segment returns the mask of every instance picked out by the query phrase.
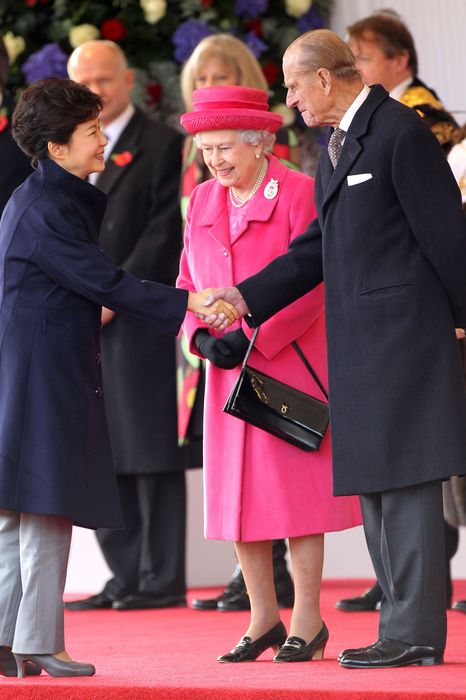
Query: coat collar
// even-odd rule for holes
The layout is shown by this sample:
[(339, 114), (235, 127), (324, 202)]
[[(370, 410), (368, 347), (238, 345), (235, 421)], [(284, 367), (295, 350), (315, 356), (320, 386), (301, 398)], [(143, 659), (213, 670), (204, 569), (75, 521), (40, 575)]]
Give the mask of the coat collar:
[[(245, 232), (252, 221), (269, 221), (280, 197), (284, 182), (289, 171), (274, 155), (266, 154), (269, 164), (263, 184), (244, 211), (245, 215), (239, 236)], [(224, 246), (230, 247), (230, 237), (227, 207), (228, 188), (221, 185), (215, 180), (208, 183), (210, 190), (204, 202), (199, 221), (200, 226), (210, 226), (210, 234)], [(271, 199), (267, 199), (264, 195), (265, 188), (272, 179), (276, 180), (278, 184), (277, 195)], [(223, 212), (223, 216), (218, 213)]]
[[(132, 167), (140, 152), (140, 135), (145, 123), (146, 117), (137, 107), (135, 112), (120, 136), (113, 149), (111, 154), (107, 160), (105, 169), (96, 180), (96, 186), (107, 194), (111, 192), (121, 178)], [(126, 154), (130, 154), (131, 161), (119, 165), (113, 158), (116, 154)]]
[(356, 113), (352, 121), (345, 139), (341, 155), (335, 170), (334, 171), (328, 156), (321, 158), (320, 168), (324, 194), (322, 209), (340, 186), (362, 149), (359, 139), (366, 134), (373, 114), (378, 108), (389, 96), (387, 91), (380, 85), (376, 85), (370, 88), (370, 92), (366, 99)]
[(42, 181), (45, 188), (52, 188), (61, 192), (69, 195), (77, 205), (79, 209), (90, 223), (92, 229), (96, 229), (96, 235), (98, 232), (105, 212), (106, 204), (106, 196), (95, 187), (86, 181), (74, 175), (58, 165), (53, 161), (47, 158), (39, 160), (37, 169), (31, 177), (35, 177)]

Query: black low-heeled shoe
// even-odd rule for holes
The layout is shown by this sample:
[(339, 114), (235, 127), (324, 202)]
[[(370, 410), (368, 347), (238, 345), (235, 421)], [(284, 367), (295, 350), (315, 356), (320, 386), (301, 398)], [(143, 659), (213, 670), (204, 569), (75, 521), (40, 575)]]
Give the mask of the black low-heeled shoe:
[(254, 641), (248, 636), (243, 636), (239, 643), (228, 653), (218, 657), (217, 661), (224, 663), (247, 662), (255, 661), (266, 649), (270, 647), (277, 651), (284, 642), (287, 636), (285, 627), (281, 621), (263, 635)]
[(302, 638), (294, 636), (288, 637), (273, 660), (275, 662), (296, 662), (323, 659), (325, 648), (329, 638), (329, 632), (324, 622), (322, 628), (313, 640), (307, 644)]
[[(0, 646), (0, 675), (8, 677), (17, 677), (17, 665), (13, 653), (9, 647)], [(38, 676), (41, 672), (41, 668), (32, 663), (27, 663), (25, 667), (25, 675), (30, 676)]]
[(29, 662), (31, 662), (40, 668), (46, 671), (50, 676), (57, 677), (88, 676), (95, 675), (95, 668), (92, 664), (88, 664), (72, 661), (64, 661), (51, 654), (21, 654), (13, 653), (17, 666), (17, 675), (21, 678), (26, 675), (25, 670)]

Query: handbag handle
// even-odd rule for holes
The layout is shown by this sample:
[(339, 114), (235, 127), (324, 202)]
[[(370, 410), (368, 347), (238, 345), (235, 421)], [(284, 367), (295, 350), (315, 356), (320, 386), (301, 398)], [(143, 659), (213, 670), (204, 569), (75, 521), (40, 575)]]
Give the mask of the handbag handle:
[(328, 394), (317, 375), (313, 369), (310, 363), (295, 340), (291, 344), (314, 379), (316, 383), (327, 400), (328, 402)]
[[(313, 369), (310, 363), (298, 345), (296, 341), (292, 341), (291, 345), (297, 353), (300, 358), (305, 366), (308, 370), (316, 383), (327, 400), (328, 402), (328, 394), (317, 375)], [(258, 333), (260, 327), (256, 327), (252, 336), (246, 353), (242, 365), (242, 369), (244, 369), (252, 349)]]

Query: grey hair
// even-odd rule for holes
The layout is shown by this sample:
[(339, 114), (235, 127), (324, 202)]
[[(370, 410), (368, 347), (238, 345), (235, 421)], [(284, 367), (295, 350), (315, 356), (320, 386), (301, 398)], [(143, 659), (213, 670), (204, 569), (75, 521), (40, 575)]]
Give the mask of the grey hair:
[(356, 80), (361, 80), (361, 75), (355, 63), (355, 58), (347, 44), (332, 31), (327, 29), (308, 31), (296, 39), (286, 50), (285, 57), (292, 51), (299, 50), (298, 59), (301, 69), (307, 72), (313, 72), (322, 67), (326, 69), (336, 78), (348, 82), (352, 82)]
[[(275, 135), (267, 130), (238, 130), (240, 138), (240, 140), (249, 145), (254, 146), (258, 145), (262, 143), (265, 150), (270, 150), (275, 142), (276, 138)], [(199, 138), (201, 134), (206, 132), (201, 132), (194, 135), (194, 140), (198, 148), (201, 146)]]

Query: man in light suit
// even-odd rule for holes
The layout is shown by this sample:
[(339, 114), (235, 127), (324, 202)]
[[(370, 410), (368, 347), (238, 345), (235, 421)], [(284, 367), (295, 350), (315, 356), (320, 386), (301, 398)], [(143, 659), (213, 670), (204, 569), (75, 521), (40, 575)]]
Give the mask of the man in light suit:
[[(435, 92), (424, 84), (418, 77), (418, 59), (414, 40), (409, 30), (394, 11), (383, 10), (359, 20), (347, 27), (348, 43), (356, 59), (356, 64), (366, 85), (380, 84), (389, 92), (390, 96), (416, 111), (434, 134), (447, 155), (451, 148), (459, 127), (452, 115), (445, 109)], [(380, 606), (382, 591), (377, 582), (361, 595), (340, 600), (335, 604), (338, 609), (351, 612), (373, 610)], [(452, 587), (450, 562), (457, 550), (459, 538), (458, 528), (445, 521), (445, 539), (446, 559), (445, 566), (447, 607), (451, 607), (452, 597)]]
[[(98, 531), (97, 537), (113, 577), (98, 595), (66, 604), (67, 609), (82, 610), (112, 607), (121, 610), (185, 605), (185, 520), (186, 506), (185, 473), (187, 450), (177, 447), (177, 428), (175, 342), (152, 329), (103, 310), (102, 363), (107, 414), (121, 502), (126, 528), (120, 531)], [(106, 170), (94, 180), (95, 185), (107, 194), (107, 208), (98, 243), (118, 266), (140, 277), (171, 285), (175, 283), (182, 241), (179, 200), (182, 137), (178, 133), (144, 114), (132, 104), (130, 96), (134, 77), (119, 46), (108, 41), (90, 41), (78, 47), (69, 58), (69, 77), (86, 85), (104, 99), (100, 122), (109, 142), (105, 152)], [(202, 464), (198, 453), (196, 467)]]
[(250, 313), (256, 326), (324, 280), (326, 297), (334, 488), (335, 495), (360, 494), (367, 545), (383, 594), (378, 641), (366, 647), (342, 651), (338, 662), (346, 668), (378, 668), (442, 664), (446, 637), (442, 479), (466, 472), (466, 405), (455, 328), (466, 323), (466, 238), (459, 191), (437, 140), (415, 112), (389, 97), (383, 86), (365, 87), (348, 46), (329, 30), (315, 30), (300, 37), (286, 50), (283, 64), (288, 107), (298, 107), (307, 126), (328, 125), (334, 128), (329, 144), (329, 155), (323, 155), (318, 166), (315, 194), (318, 216), (288, 250), (261, 272), (232, 289), (221, 289), (211, 296), (233, 302), (242, 315)]

